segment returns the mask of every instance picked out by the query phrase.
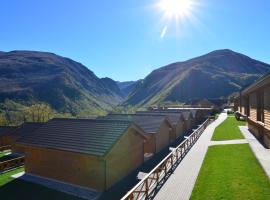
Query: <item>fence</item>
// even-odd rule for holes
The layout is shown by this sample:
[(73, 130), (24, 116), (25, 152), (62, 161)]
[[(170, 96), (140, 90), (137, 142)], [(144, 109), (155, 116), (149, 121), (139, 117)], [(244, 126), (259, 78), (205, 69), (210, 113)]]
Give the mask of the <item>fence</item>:
[(154, 192), (160, 188), (164, 182), (170, 175), (185, 156), (188, 152), (191, 147), (193, 146), (205, 129), (210, 123), (213, 119), (207, 119), (207, 120), (179, 145), (174, 149), (149, 173), (134, 187), (120, 200), (134, 200), (149, 199), (153, 194), (154, 196)]
[(10, 150), (11, 149), (11, 145), (7, 145), (5, 146), (0, 146), (0, 153), (1, 151)]
[(5, 171), (9, 170), (13, 168), (19, 167), (24, 165), (24, 156), (19, 157), (15, 158), (5, 161), (1, 162), (0, 163), (0, 173), (4, 172)]

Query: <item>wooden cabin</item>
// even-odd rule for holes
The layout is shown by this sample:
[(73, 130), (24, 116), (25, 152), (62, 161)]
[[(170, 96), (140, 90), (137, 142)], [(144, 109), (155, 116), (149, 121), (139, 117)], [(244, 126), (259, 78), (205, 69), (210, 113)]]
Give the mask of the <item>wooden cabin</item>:
[(184, 126), (185, 133), (186, 132), (192, 131), (190, 130), (194, 127), (195, 123), (195, 120), (191, 112), (189, 111), (184, 111), (186, 112), (182, 112), (183, 117), (185, 121)]
[(16, 144), (17, 148), (25, 152), (25, 170), (28, 174), (79, 186), (85, 188), (98, 191), (104, 191), (112, 186), (141, 165), (144, 161), (144, 144), (145, 136), (141, 129), (133, 123), (128, 121), (77, 119), (52, 119), (36, 130), (26, 136), (19, 139)]
[(177, 139), (184, 135), (184, 126), (185, 120), (181, 113), (182, 112), (178, 112), (160, 111), (138, 111), (137, 114), (139, 114), (144, 115), (142, 114), (149, 115), (162, 115), (168, 118), (170, 122), (172, 125), (172, 131), (170, 131), (170, 142), (174, 142)]
[(194, 125), (198, 125), (204, 122), (207, 118), (208, 117), (210, 116), (211, 112), (211, 110), (203, 109), (193, 109), (189, 111), (192, 113), (194, 120), (195, 120)]
[(15, 131), (17, 127), (9, 126), (0, 126), (0, 147), (7, 146), (11, 146), (12, 143), (9, 136)]
[(18, 127), (8, 134), (7, 134), (5, 138), (8, 144), (10, 144), (13, 152), (16, 152), (16, 149), (15, 151), (14, 146), (17, 140), (22, 137), (27, 135), (35, 130), (44, 124), (44, 123), (29, 122), (25, 122), (20, 126)]
[(172, 130), (172, 126), (167, 118), (163, 115), (155, 115), (133, 114), (110, 114), (102, 118), (104, 119), (123, 120), (128, 120), (132, 121), (140, 127), (144, 132), (147, 139), (145, 143), (144, 150), (145, 154), (151, 154), (158, 153), (169, 145), (170, 137), (170, 131)]
[(240, 92), (238, 99), (238, 110), (242, 115), (246, 117), (250, 131), (268, 148), (270, 148), (270, 73), (260, 79), (250, 86)]

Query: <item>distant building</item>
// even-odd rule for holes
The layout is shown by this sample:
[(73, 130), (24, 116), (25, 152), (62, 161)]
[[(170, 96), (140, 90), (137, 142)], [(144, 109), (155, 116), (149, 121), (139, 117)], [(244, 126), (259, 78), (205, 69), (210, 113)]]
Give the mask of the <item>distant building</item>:
[(79, 186), (85, 188), (102, 192), (112, 186), (141, 165), (144, 161), (144, 143), (145, 137), (143, 131), (133, 123), (128, 121), (77, 119), (53, 119), (26, 136), (19, 139), (16, 145), (16, 149), (25, 152), (25, 169), (26, 173), (35, 176), (45, 178)]
[(263, 77), (247, 88), (240, 92), (240, 95), (236, 98), (234, 102), (235, 106), (235, 110), (239, 111), (247, 120), (250, 131), (268, 148), (270, 148), (270, 73)]
[(128, 120), (132, 121), (136, 124), (143, 130), (145, 134), (144, 134), (147, 139), (145, 143), (144, 150), (145, 153), (157, 153), (159, 152), (169, 145), (170, 132), (172, 131), (172, 125), (171, 125), (169, 120), (163, 115), (154, 115), (134, 114), (110, 114), (106, 116), (101, 118), (102, 119), (123, 120)]
[(174, 142), (174, 141), (182, 136), (184, 136), (186, 130), (184, 130), (185, 126), (185, 122), (186, 122), (183, 116), (182, 112), (177, 112), (163, 111), (155, 110), (157, 111), (152, 110), (154, 111), (141, 111), (135, 112), (138, 114), (143, 115), (162, 115), (167, 117), (172, 125), (172, 130), (170, 133), (170, 142)]

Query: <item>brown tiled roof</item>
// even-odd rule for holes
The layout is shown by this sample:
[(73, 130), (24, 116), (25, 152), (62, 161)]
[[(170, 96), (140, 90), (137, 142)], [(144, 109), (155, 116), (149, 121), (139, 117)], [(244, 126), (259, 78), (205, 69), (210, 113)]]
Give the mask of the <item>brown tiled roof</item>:
[(182, 117), (182, 113), (180, 112), (174, 112), (158, 111), (140, 111), (136, 112), (137, 114), (144, 115), (162, 115), (168, 117), (169, 121), (174, 124), (176, 124)]
[(13, 130), (12, 135), (16, 136), (17, 137), (25, 136), (25, 135), (29, 134), (40, 127), (46, 123), (30, 122), (26, 122), (24, 123), (14, 131)]
[(108, 115), (104, 117), (100, 117), (99, 119), (116, 120), (127, 120), (132, 121), (136, 124), (146, 133), (156, 133), (158, 132), (163, 121), (167, 119), (166, 118), (164, 115), (153, 115), (135, 114), (108, 114)]
[(18, 140), (18, 143), (42, 147), (46, 148), (50, 148), (69, 151), (88, 154), (99, 156), (104, 156), (112, 147), (121, 136), (132, 124), (130, 121), (108, 120), (79, 119), (78, 119), (52, 119), (32, 133)]
[(8, 135), (14, 132), (14, 130), (18, 127), (10, 126), (0, 126), (0, 136)]

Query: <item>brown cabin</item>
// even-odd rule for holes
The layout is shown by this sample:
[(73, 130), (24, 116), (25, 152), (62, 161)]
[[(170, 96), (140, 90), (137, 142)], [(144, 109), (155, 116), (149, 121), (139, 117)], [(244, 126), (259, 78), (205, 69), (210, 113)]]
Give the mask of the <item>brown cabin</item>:
[(191, 112), (189, 111), (186, 111), (182, 112), (183, 117), (185, 121), (184, 126), (184, 128), (185, 132), (192, 131), (190, 130), (194, 127), (195, 123), (195, 120)]
[(13, 131), (8, 134), (6, 134), (5, 138), (8, 143), (9, 145), (10, 143), (13, 152), (16, 152), (14, 148), (14, 146), (17, 140), (22, 137), (32, 132), (38, 128), (45, 123), (28, 122), (26, 122), (24, 123), (18, 127), (13, 129)]
[(170, 122), (172, 126), (172, 131), (170, 131), (170, 142), (174, 142), (177, 139), (184, 135), (184, 126), (185, 120), (181, 112), (171, 112), (166, 110), (162, 111), (158, 110), (154, 110), (150, 111), (139, 111), (135, 113), (142, 115), (144, 114), (147, 115), (162, 115), (167, 117)]
[(148, 114), (150, 115), (140, 114), (110, 114), (106, 116), (101, 118), (105, 119), (120, 120), (128, 120), (132, 121), (140, 127), (144, 132), (147, 139), (145, 143), (145, 145), (144, 150), (145, 154), (149, 154), (158, 153), (169, 145), (170, 135), (170, 133), (172, 129), (172, 125), (171, 125), (169, 120), (163, 115), (154, 115)]
[(9, 126), (0, 126), (0, 147), (9, 146), (11, 146), (12, 142), (10, 139), (10, 135), (15, 131), (17, 127)]
[(242, 91), (238, 97), (235, 102), (239, 112), (247, 119), (249, 130), (268, 148), (270, 148), (270, 73), (260, 79), (253, 84)]
[(16, 148), (25, 152), (25, 169), (26, 173), (36, 176), (50, 179), (87, 188), (101, 192), (109, 188), (119, 181), (131, 172), (140, 166), (144, 161), (144, 142), (145, 138), (144, 134), (139, 127), (129, 121), (100, 120), (80, 119), (52, 119), (35, 131), (19, 139), (16, 144)]

